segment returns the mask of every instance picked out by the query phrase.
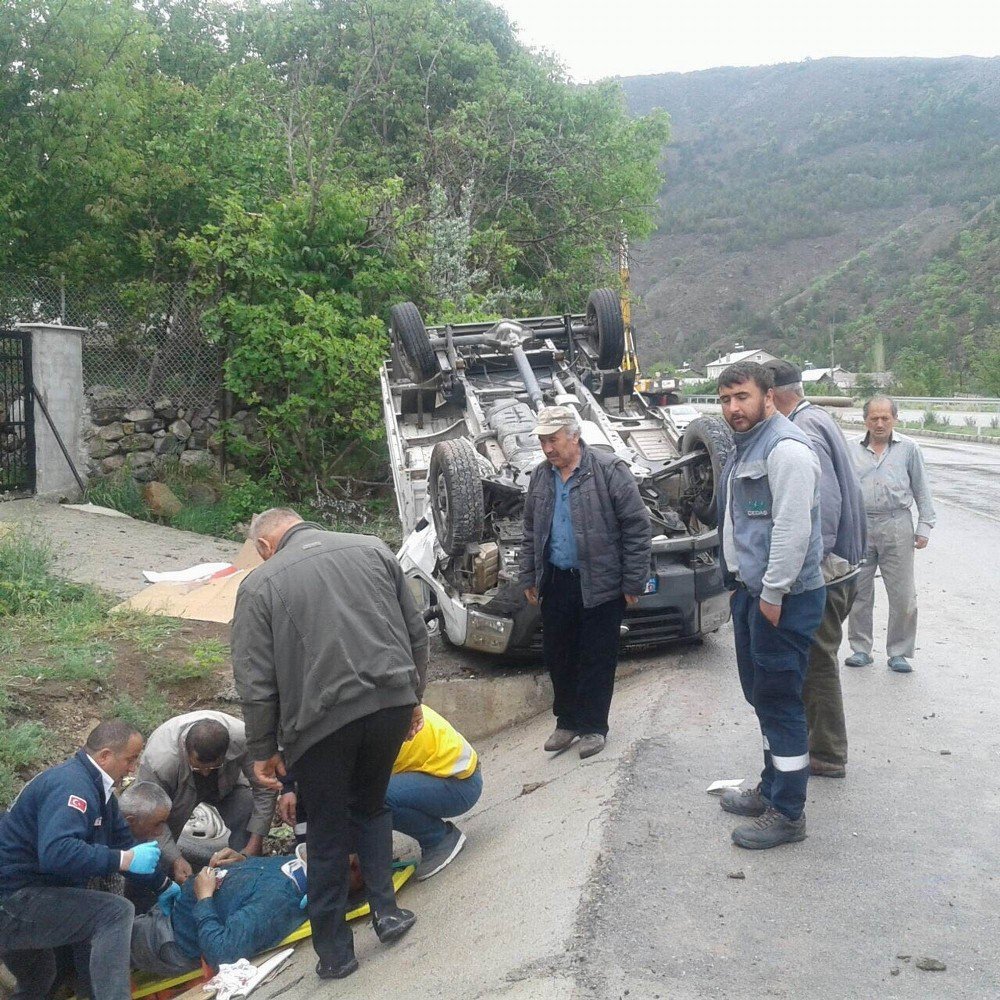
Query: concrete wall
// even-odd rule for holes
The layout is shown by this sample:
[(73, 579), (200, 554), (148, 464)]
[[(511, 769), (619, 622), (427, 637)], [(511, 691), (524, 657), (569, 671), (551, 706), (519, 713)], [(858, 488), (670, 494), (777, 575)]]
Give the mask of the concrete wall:
[[(82, 361), (82, 328), (41, 324), (20, 324), (18, 328), (30, 331), (32, 335), (32, 375), (35, 394), (43, 399), (69, 455), (76, 463), (81, 450), (81, 425), (84, 403)], [(79, 498), (80, 490), (75, 477), (36, 398), (34, 410), (34, 427), (36, 446), (36, 495), (52, 498)]]

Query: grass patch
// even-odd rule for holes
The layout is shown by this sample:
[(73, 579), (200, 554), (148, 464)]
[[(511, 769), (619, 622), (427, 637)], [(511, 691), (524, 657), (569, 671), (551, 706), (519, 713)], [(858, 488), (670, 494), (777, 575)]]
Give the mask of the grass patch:
[(150, 671), (155, 680), (167, 685), (176, 685), (195, 680), (204, 680), (211, 676), (227, 662), (229, 654), (228, 646), (219, 640), (207, 639), (191, 645), (189, 655), (184, 660), (155, 664)]
[(178, 529), (234, 540), (242, 540), (244, 536), (239, 527), (248, 523), (253, 514), (273, 506), (288, 506), (289, 500), (282, 494), (274, 476), (256, 480), (238, 474), (224, 481), (214, 469), (195, 466), (183, 468), (175, 458), (164, 462), (158, 478), (168, 486), (184, 506), (179, 513), (168, 517), (156, 517), (145, 503), (141, 486), (133, 480), (127, 466), (96, 482), (86, 490), (86, 500), (95, 504), (116, 509), (137, 519), (167, 524)]
[(162, 693), (150, 686), (143, 698), (137, 700), (128, 695), (121, 696), (113, 704), (112, 717), (120, 719), (132, 725), (142, 733), (147, 735), (176, 713)]
[(87, 588), (60, 580), (49, 573), (51, 554), (48, 548), (28, 534), (11, 534), (0, 537), (0, 617), (11, 617), (19, 615), (44, 614), (59, 606), (82, 598)]
[(88, 502), (120, 511), (138, 519), (150, 520), (149, 511), (143, 500), (140, 486), (132, 477), (126, 463), (126, 466), (105, 478), (96, 480), (87, 488), (84, 499)]
[(0, 732), (0, 807), (8, 806), (17, 793), (21, 782), (19, 772), (32, 767), (43, 757), (47, 733), (44, 726), (35, 722), (24, 722), (11, 726), (5, 726)]
[[(174, 638), (182, 622), (136, 612), (108, 615), (115, 599), (94, 588), (66, 582), (51, 574), (51, 553), (47, 546), (27, 533), (0, 535), (0, 678), (0, 808), (8, 803), (24, 778), (67, 748), (50, 732), (50, 725), (58, 725), (63, 710), (63, 740), (70, 731), (75, 742), (80, 702), (90, 703), (95, 718), (106, 714), (108, 693), (124, 681), (135, 689), (134, 667), (125, 675), (114, 676), (124, 655), (130, 664), (148, 659), (155, 664), (157, 653)], [(121, 703), (136, 719), (162, 721), (173, 712), (165, 696), (152, 688), (139, 703), (123, 696)], [(226, 658), (224, 644), (205, 641), (190, 654), (193, 665), (187, 675), (190, 679), (206, 675)], [(139, 690), (144, 682), (139, 673)]]
[(143, 500), (142, 487), (134, 481), (126, 466), (87, 489), (86, 499), (93, 503), (119, 510), (137, 519), (166, 524), (181, 530), (239, 541), (243, 540), (246, 527), (254, 514), (272, 507), (293, 507), (307, 520), (320, 522), (334, 530), (377, 535), (395, 550), (402, 541), (394, 496), (387, 494), (354, 499), (344, 491), (341, 498), (319, 494), (307, 501), (298, 502), (288, 499), (276, 474), (255, 479), (237, 470), (225, 481), (215, 469), (196, 466), (182, 467), (175, 457), (165, 461), (158, 475), (159, 480), (167, 484), (183, 506), (176, 515), (155, 517)]
[(236, 539), (235, 527), (240, 521), (234, 521), (231, 513), (223, 502), (215, 504), (197, 504), (185, 507), (175, 516), (169, 519), (169, 524), (176, 529), (218, 537)]

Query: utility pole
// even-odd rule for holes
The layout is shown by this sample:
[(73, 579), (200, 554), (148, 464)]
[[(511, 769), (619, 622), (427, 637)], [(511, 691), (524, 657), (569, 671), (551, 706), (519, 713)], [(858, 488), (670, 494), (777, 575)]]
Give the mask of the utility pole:
[(834, 327), (831, 323), (829, 327), (830, 364), (831, 372), (835, 367), (835, 354), (834, 331)]

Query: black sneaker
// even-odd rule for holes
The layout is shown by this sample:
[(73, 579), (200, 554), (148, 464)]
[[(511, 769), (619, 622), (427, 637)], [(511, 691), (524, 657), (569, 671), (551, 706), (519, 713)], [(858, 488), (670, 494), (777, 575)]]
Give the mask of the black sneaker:
[(358, 970), (359, 966), (357, 959), (353, 957), (338, 965), (326, 964), (322, 961), (318, 962), (316, 969), (317, 975), (322, 979), (341, 979), (346, 977)]
[(416, 921), (416, 917), (414, 913), (406, 909), (398, 908), (382, 917), (376, 916), (372, 919), (374, 928), (381, 943), (388, 944), (400, 939), (412, 928)]
[(761, 794), (761, 785), (759, 782), (756, 787), (742, 790), (730, 789), (723, 792), (720, 801), (720, 807), (725, 811), (738, 815), (755, 817), (763, 815), (770, 804), (769, 800)]
[(806, 838), (806, 821), (804, 812), (797, 820), (792, 820), (769, 805), (765, 812), (750, 824), (736, 828), (732, 833), (732, 839), (735, 844), (746, 849), (768, 849), (787, 843), (802, 841)]
[(446, 822), (448, 831), (442, 841), (422, 854), (420, 863), (415, 872), (415, 881), (423, 881), (438, 873), (452, 861), (464, 847), (466, 840), (465, 834), (451, 822)]

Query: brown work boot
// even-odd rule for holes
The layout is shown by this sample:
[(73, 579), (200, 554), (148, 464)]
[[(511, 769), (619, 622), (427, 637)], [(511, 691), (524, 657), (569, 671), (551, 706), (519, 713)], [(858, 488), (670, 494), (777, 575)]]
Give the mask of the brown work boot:
[(606, 740), (604, 736), (598, 733), (588, 733), (581, 736), (579, 746), (579, 758), (585, 759), (597, 754), (605, 748)]
[(578, 735), (575, 731), (560, 728), (556, 728), (544, 744), (544, 750), (550, 752), (556, 752), (566, 750)]
[(831, 778), (844, 778), (846, 775), (846, 765), (824, 761), (814, 756), (810, 756), (810, 775)]

